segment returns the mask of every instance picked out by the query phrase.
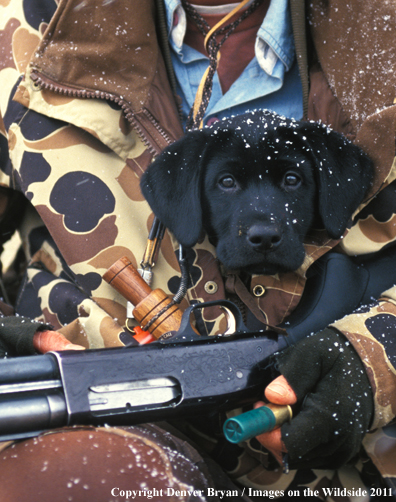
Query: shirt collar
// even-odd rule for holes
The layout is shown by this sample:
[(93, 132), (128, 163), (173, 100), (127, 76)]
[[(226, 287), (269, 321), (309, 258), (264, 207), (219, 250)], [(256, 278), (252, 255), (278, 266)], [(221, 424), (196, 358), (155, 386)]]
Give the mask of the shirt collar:
[[(293, 63), (295, 55), (295, 51), (290, 13), (288, 6), (288, 0), (272, 0), (269, 7), (265, 18), (257, 33), (255, 48), (256, 57), (260, 66), (268, 75), (272, 75), (277, 61), (280, 60), (288, 71)], [(169, 39), (174, 50), (182, 57), (183, 42), (186, 28), (186, 16), (180, 0), (165, 0), (166, 15)], [(178, 22), (174, 27), (174, 19), (177, 18)]]
[[(288, 7), (288, 0), (272, 0), (266, 15), (258, 32), (256, 42), (256, 55), (260, 65), (265, 71), (271, 75), (276, 62), (272, 63), (275, 58), (279, 59), (284, 65), (288, 72), (294, 60), (295, 54), (295, 50), (290, 11)], [(263, 61), (260, 60), (263, 56)]]

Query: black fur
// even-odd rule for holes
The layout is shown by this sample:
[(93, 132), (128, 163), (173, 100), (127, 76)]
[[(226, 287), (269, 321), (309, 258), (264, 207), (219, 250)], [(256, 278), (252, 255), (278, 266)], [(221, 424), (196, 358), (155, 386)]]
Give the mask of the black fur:
[(193, 247), (205, 231), (215, 246), (218, 258), (227, 269), (242, 269), (249, 273), (268, 274), (297, 269), (302, 263), (305, 255), (303, 241), (311, 228), (324, 227), (331, 238), (341, 238), (350, 221), (351, 216), (363, 199), (371, 183), (373, 169), (371, 161), (362, 151), (339, 134), (318, 123), (293, 121), (267, 111), (256, 111), (221, 121), (209, 128), (189, 133), (183, 138), (170, 146), (149, 166), (141, 181), (142, 192), (156, 215), (184, 247)]

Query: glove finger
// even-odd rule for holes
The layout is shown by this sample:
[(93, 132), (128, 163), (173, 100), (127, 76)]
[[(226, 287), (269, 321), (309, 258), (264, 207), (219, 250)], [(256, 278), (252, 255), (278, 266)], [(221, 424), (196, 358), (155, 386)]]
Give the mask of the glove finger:
[(296, 346), (286, 349), (277, 359), (277, 365), (278, 369), (285, 377), (291, 386), (298, 398), (300, 402), (304, 399), (306, 395), (312, 392), (316, 389), (317, 382), (321, 381), (328, 373), (333, 371), (334, 366), (339, 358), (344, 356), (344, 346), (349, 343), (348, 341), (329, 329), (315, 335), (309, 336), (301, 341)]
[(283, 425), (281, 429), (283, 441), (289, 453), (290, 467), (306, 465), (314, 465), (309, 461), (314, 461), (315, 466), (339, 467), (355, 456), (360, 449), (361, 442), (368, 425), (367, 421), (356, 419), (350, 405), (342, 405), (335, 395), (325, 395), (319, 392), (307, 396), (300, 411), (290, 422)]
[(305, 407), (288, 423), (283, 424), (281, 428), (282, 438), (291, 457), (296, 458), (305, 455), (314, 449), (328, 441), (329, 432), (330, 428), (326, 421), (327, 417), (319, 410), (314, 407)]

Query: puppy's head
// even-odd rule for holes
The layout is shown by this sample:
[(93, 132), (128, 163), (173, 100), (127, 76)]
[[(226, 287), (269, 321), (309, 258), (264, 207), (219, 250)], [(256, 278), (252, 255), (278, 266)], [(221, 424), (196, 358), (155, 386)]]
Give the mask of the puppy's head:
[(340, 135), (319, 124), (310, 122), (296, 122), (267, 111), (258, 111), (221, 121), (209, 128), (192, 132), (166, 149), (147, 170), (141, 181), (142, 192), (156, 215), (183, 246), (190, 247), (196, 244), (204, 230), (215, 246), (218, 258), (227, 269), (242, 269), (250, 273), (269, 274), (296, 269), (301, 265), (305, 255), (303, 243), (307, 233), (312, 226), (325, 228), (331, 238), (340, 238), (370, 185), (372, 174), (372, 163), (363, 152)]

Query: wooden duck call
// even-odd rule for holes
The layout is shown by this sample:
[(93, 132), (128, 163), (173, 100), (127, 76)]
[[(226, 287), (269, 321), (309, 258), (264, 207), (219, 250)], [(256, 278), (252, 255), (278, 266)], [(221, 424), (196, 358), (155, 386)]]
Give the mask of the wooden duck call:
[[(182, 313), (177, 304), (170, 305), (169, 308), (165, 309), (172, 301), (161, 289), (152, 290), (148, 284), (143, 280), (139, 273), (127, 257), (123, 257), (114, 263), (106, 272), (103, 276), (103, 279), (112, 286), (123, 296), (134, 305), (133, 316), (143, 328), (149, 323), (147, 330), (157, 339), (169, 332), (178, 330), (181, 322)], [(152, 323), (152, 318), (157, 317)]]

